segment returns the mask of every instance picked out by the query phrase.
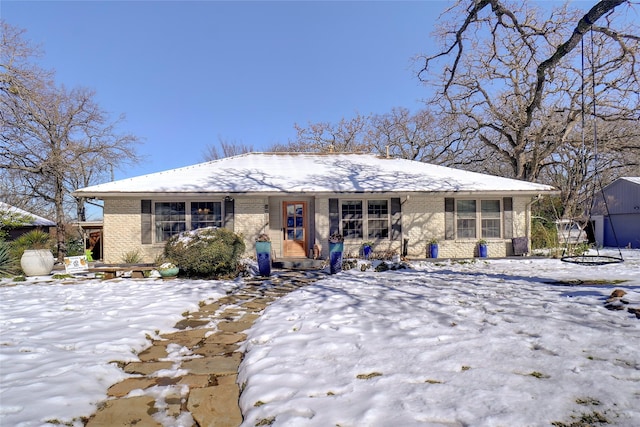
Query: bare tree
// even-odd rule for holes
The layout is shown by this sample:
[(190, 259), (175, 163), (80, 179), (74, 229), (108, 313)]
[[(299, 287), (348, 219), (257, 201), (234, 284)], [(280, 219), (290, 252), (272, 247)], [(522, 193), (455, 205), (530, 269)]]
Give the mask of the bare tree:
[[(478, 157), (493, 165), (496, 154), (501, 159), (500, 166), (502, 174), (524, 180), (537, 180), (544, 169), (558, 163), (561, 157), (569, 154), (572, 150), (566, 150), (560, 155), (559, 150), (575, 139), (585, 125), (584, 112), (588, 120), (615, 123), (635, 122), (638, 118), (640, 84), (637, 66), (639, 47), (638, 28), (614, 13), (616, 7), (629, 2), (624, 0), (601, 0), (586, 13), (569, 9), (568, 5), (546, 12), (527, 2), (509, 3), (499, 0), (459, 0), (444, 16), (455, 16), (452, 21), (444, 22), (437, 32), (444, 48), (435, 54), (426, 57), (418, 77), (439, 87), (438, 94), (433, 102), (439, 104), (465, 124), (467, 139), (480, 143), (471, 147)], [(589, 31), (586, 66), (581, 65), (586, 56), (578, 46)], [(584, 166), (572, 171), (587, 177), (591, 172)], [(574, 155), (586, 157), (584, 150), (573, 150)], [(602, 149), (616, 150), (615, 144)], [(577, 158), (574, 163), (578, 167), (582, 159)], [(590, 93), (585, 81), (591, 85)]]
[[(57, 256), (59, 260), (66, 255), (65, 236), (65, 225), (69, 203), (75, 203), (69, 194), (80, 185), (88, 185), (99, 181), (114, 168), (137, 160), (135, 148), (138, 138), (129, 134), (119, 134), (116, 129), (124, 117), (111, 122), (106, 112), (98, 106), (93, 91), (83, 88), (68, 89), (54, 85), (51, 74), (42, 70), (33, 63), (35, 49), (22, 37), (23, 33), (3, 22), (0, 69), (0, 113), (2, 132), (0, 139), (0, 169), (5, 177), (10, 177), (14, 188), (26, 197), (37, 198), (52, 206), (57, 224)], [(82, 205), (85, 200), (76, 200), (77, 205)], [(82, 207), (78, 207), (77, 212), (83, 212)]]
[(425, 108), (412, 114), (406, 107), (393, 108), (391, 112), (372, 116), (368, 128), (368, 135), (367, 139), (373, 151), (383, 155), (387, 154), (396, 157), (448, 166), (462, 166), (473, 162), (472, 158), (466, 155), (467, 144), (460, 136), (458, 123), (451, 121), (449, 116), (442, 114), (437, 114)]
[[(252, 152), (254, 151), (253, 145), (247, 145), (234, 141), (232, 142), (224, 140), (219, 137), (218, 146), (212, 145), (207, 145), (203, 154), (205, 161), (210, 161)], [(219, 147), (221, 151), (217, 151)]]
[(297, 140), (288, 144), (281, 144), (271, 147), (271, 151), (307, 152), (331, 153), (329, 152), (358, 152), (375, 153), (382, 156), (386, 155), (420, 161), (450, 165), (463, 164), (465, 160), (463, 144), (457, 134), (457, 124), (442, 120), (441, 116), (434, 114), (427, 110), (422, 110), (412, 113), (407, 108), (399, 107), (387, 113), (365, 116), (358, 114), (351, 119), (344, 118), (336, 123), (325, 122), (309, 123), (306, 128), (296, 124)]
[(294, 125), (297, 132), (297, 137), (296, 141), (285, 144), (277, 144), (271, 147), (269, 151), (284, 152), (314, 152), (318, 153), (341, 152), (369, 152), (371, 148), (369, 143), (366, 140), (368, 117), (358, 114), (349, 120), (344, 118), (335, 124), (328, 122), (309, 123), (308, 127), (303, 127), (297, 124)]

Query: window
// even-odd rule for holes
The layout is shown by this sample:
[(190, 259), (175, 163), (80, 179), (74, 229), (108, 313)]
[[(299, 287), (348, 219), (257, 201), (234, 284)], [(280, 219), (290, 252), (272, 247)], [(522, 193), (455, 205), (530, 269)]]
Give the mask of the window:
[(467, 238), (476, 238), (476, 200), (457, 200), (457, 237), (462, 239)]
[(221, 202), (191, 202), (191, 229), (195, 229), (209, 227), (222, 227), (222, 209)]
[(186, 230), (186, 204), (183, 202), (156, 202), (155, 208), (156, 242), (162, 242), (174, 235), (182, 232)]
[(362, 201), (343, 201), (342, 204), (341, 216), (342, 220), (342, 233), (345, 239), (359, 239), (363, 238), (363, 214)]
[[(390, 219), (389, 204), (388, 200), (346, 200), (341, 202), (341, 211), (342, 233), (345, 239), (364, 239), (365, 237), (372, 240), (389, 238)], [(365, 203), (367, 207), (366, 214), (363, 207)]]
[(368, 215), (367, 222), (368, 228), (367, 233), (368, 239), (381, 239), (389, 237), (389, 213), (388, 202), (385, 200), (368, 200)]
[(155, 210), (155, 242), (164, 242), (172, 236), (188, 230), (209, 227), (222, 227), (222, 202), (156, 202), (154, 206)]
[(501, 218), (500, 202), (499, 200), (481, 200), (481, 233), (482, 238), (500, 238), (501, 223), (500, 216)]
[(489, 238), (501, 238), (502, 221), (501, 204), (501, 200), (456, 200), (456, 238), (462, 239)]

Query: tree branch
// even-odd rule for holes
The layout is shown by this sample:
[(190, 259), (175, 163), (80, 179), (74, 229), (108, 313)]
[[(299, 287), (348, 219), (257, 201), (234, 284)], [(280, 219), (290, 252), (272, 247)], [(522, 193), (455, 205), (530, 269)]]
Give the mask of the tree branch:
[(547, 71), (551, 69), (560, 62), (561, 59), (574, 49), (588, 30), (592, 28), (593, 24), (602, 16), (628, 0), (601, 0), (586, 13), (579, 21), (569, 39), (564, 43), (557, 47), (556, 51), (547, 59), (540, 64), (537, 69), (537, 79), (535, 87), (533, 100), (526, 109), (527, 117), (527, 123), (530, 124), (533, 116), (533, 111), (540, 108)]

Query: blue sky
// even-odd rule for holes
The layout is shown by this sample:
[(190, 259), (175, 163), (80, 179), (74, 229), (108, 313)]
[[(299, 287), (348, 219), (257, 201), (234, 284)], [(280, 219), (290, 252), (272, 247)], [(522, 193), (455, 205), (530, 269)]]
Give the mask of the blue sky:
[(295, 138), (294, 123), (333, 122), (356, 114), (383, 113), (400, 106), (416, 111), (430, 92), (415, 77), (416, 66), (411, 58), (436, 48), (431, 35), (438, 16), (450, 2), (442, 1), (345, 2), (329, 1), (324, 2), (114, 1), (22, 1), (2, 0), (0, 14), (10, 24), (27, 30), (26, 38), (41, 45), (45, 52), (40, 65), (56, 70), (57, 82), (70, 87), (84, 86), (96, 90), (98, 103), (115, 118), (123, 112), (127, 120), (119, 129), (144, 138), (139, 150), (145, 158), (139, 165), (116, 173), (116, 180), (201, 162), (206, 144), (217, 144), (220, 138), (252, 146), (259, 151), (275, 143), (284, 143)]

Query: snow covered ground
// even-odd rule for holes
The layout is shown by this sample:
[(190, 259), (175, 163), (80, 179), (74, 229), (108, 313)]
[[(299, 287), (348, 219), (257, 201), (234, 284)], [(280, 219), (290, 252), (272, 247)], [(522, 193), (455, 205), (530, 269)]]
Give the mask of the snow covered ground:
[[(240, 399), (246, 426), (270, 422), (274, 426), (465, 426), (534, 426), (599, 417), (616, 426), (639, 426), (640, 418), (640, 320), (626, 311), (608, 311), (603, 305), (613, 289), (624, 289), (631, 306), (640, 307), (640, 251), (624, 251), (625, 263), (592, 268), (547, 259), (490, 260), (471, 263), (412, 262), (412, 270), (380, 272), (353, 270), (335, 275), (287, 295), (269, 307), (250, 331), (239, 380), (246, 387)], [(197, 309), (199, 300), (215, 301), (239, 282), (156, 280), (84, 281), (71, 284), (32, 281), (18, 284), (0, 281), (0, 426), (46, 426), (46, 420), (68, 421), (91, 414), (109, 386), (127, 376), (109, 362), (136, 360), (135, 354), (148, 344), (147, 336), (169, 331), (184, 311)], [(546, 282), (578, 279), (607, 283), (569, 285)]]
[(238, 283), (220, 281), (142, 280), (92, 280), (66, 284), (61, 281), (45, 282), (40, 277), (18, 284), (5, 280), (0, 283), (0, 426), (33, 426), (50, 425), (46, 421), (69, 421), (81, 416), (88, 416), (95, 412), (96, 404), (104, 400), (109, 386), (129, 376), (111, 361), (137, 361), (136, 354), (151, 344), (147, 337), (170, 331), (185, 311), (197, 311), (199, 301), (207, 299), (212, 301), (221, 297)]
[[(547, 426), (554, 422), (605, 419), (617, 426), (640, 426), (640, 320), (626, 311), (608, 311), (603, 304), (614, 289), (627, 290), (626, 298), (635, 306), (640, 308), (640, 251), (624, 253), (629, 259), (623, 264), (589, 267), (563, 263), (557, 260), (496, 260), (466, 264), (415, 263), (412, 271), (375, 273), (350, 270), (287, 295), (268, 308), (250, 331), (239, 381), (246, 386), (240, 400), (247, 427), (262, 422), (277, 426)], [(596, 280), (629, 280), (618, 285), (572, 286), (544, 283), (571, 279)]]

